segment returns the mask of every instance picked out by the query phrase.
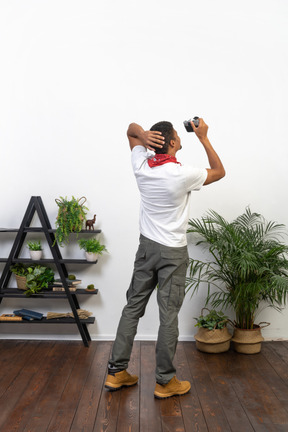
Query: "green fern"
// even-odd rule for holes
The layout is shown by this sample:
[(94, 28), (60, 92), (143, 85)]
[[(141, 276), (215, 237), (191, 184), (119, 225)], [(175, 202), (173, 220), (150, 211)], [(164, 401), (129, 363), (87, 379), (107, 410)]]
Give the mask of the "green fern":
[(54, 245), (56, 240), (60, 246), (62, 246), (69, 243), (69, 236), (71, 232), (78, 233), (82, 230), (83, 224), (85, 221), (88, 208), (80, 204), (78, 198), (77, 200), (73, 195), (71, 201), (66, 198), (60, 197), (60, 200), (56, 200), (59, 207), (55, 225), (56, 225), (55, 240)]

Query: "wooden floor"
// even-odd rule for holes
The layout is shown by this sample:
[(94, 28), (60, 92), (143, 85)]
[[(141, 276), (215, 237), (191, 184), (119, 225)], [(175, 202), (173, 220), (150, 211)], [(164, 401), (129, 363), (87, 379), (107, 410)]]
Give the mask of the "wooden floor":
[(154, 399), (155, 342), (135, 342), (129, 370), (133, 373), (139, 374), (140, 380), (139, 385), (112, 393), (103, 388), (107, 362), (111, 348), (111, 342), (92, 342), (89, 348), (85, 348), (81, 342), (68, 342), (10, 341), (0, 340), (0, 432), (24, 431), (29, 432), (76, 432), (80, 431), (93, 432), (181, 432), (204, 431), (218, 432), (223, 431), (248, 432), (253, 431), (288, 431), (288, 342), (264, 342), (261, 354), (251, 355), (236, 354), (233, 350), (222, 354), (205, 354), (197, 351), (194, 342), (182, 342), (178, 344), (176, 359), (177, 374), (180, 379), (188, 379), (193, 384), (190, 393), (184, 396), (161, 400)]

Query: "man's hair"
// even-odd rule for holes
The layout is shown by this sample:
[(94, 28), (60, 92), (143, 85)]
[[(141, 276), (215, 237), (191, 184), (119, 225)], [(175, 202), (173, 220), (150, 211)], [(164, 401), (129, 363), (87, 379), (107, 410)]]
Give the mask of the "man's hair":
[(162, 133), (162, 135), (165, 139), (165, 143), (162, 148), (159, 148), (155, 147), (155, 153), (158, 154), (166, 154), (168, 151), (169, 145), (171, 140), (175, 139), (175, 134), (173, 126), (171, 122), (166, 121), (162, 121), (155, 124), (151, 127), (150, 131), (158, 131)]

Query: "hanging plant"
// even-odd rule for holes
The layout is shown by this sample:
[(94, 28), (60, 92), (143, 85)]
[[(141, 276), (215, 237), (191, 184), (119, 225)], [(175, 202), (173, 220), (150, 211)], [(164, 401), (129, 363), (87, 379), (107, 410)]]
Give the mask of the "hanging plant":
[(83, 197), (76, 199), (73, 195), (71, 200), (61, 197), (55, 200), (59, 208), (57, 216), (55, 226), (56, 224), (55, 240), (54, 245), (56, 241), (61, 247), (65, 244), (69, 244), (69, 237), (70, 233), (78, 233), (83, 229), (83, 224), (86, 220), (86, 216), (88, 209), (84, 204), (87, 198)]

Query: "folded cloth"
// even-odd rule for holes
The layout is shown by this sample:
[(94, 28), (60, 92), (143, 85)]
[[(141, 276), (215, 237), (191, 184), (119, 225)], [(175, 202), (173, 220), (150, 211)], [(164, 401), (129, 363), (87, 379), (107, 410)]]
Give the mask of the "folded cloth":
[[(47, 312), (47, 319), (52, 319), (69, 317), (75, 318), (73, 312), (67, 313), (61, 313)], [(88, 317), (92, 315), (92, 312), (87, 311), (82, 309), (77, 309), (77, 313), (80, 319), (88, 319)]]

